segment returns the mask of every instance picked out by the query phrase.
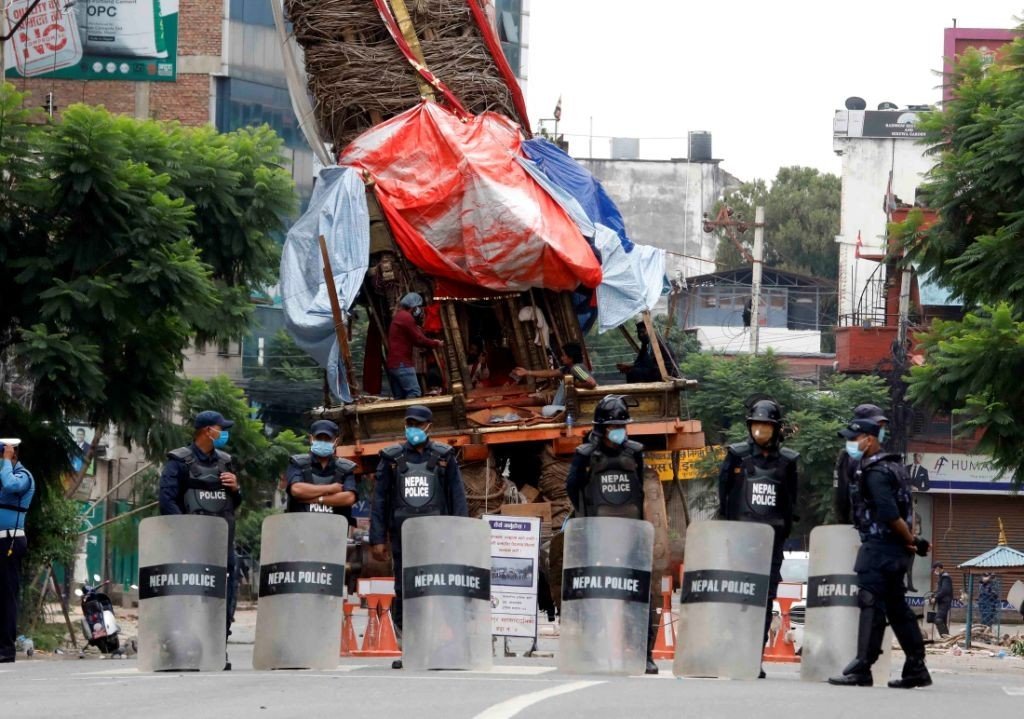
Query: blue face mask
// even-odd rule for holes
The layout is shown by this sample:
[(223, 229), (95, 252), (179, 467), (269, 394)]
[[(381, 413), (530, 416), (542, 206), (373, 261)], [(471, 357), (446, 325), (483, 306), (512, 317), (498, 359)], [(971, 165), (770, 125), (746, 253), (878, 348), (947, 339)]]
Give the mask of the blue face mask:
[(423, 429), (416, 427), (406, 427), (405, 432), (405, 436), (407, 440), (411, 445), (416, 446), (423, 444), (427, 441), (428, 435)]
[(220, 434), (213, 442), (213, 446), (216, 448), (222, 448), (228, 444), (229, 438), (229, 430), (221, 430)]
[(879, 431), (878, 437), (879, 443), (884, 443), (887, 437), (887, 429), (883, 426)]
[(625, 442), (627, 435), (625, 428), (616, 428), (609, 430), (607, 437), (612, 444), (621, 445)]
[(851, 440), (846, 441), (846, 452), (851, 459), (858, 460), (863, 457), (863, 450), (861, 450), (857, 441)]
[(332, 441), (314, 440), (311, 444), (311, 451), (315, 456), (322, 457), (331, 457), (334, 453), (334, 445)]

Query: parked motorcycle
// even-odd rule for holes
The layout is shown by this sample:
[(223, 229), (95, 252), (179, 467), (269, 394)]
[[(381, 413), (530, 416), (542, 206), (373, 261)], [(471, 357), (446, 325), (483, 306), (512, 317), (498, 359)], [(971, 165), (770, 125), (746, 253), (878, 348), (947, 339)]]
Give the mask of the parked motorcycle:
[(95, 585), (84, 584), (74, 592), (81, 600), (81, 606), (83, 615), (81, 619), (83, 634), (89, 645), (95, 646), (104, 654), (119, 653), (119, 628), (113, 610), (113, 606), (109, 596), (101, 591), (110, 581), (101, 581), (100, 575), (94, 575)]

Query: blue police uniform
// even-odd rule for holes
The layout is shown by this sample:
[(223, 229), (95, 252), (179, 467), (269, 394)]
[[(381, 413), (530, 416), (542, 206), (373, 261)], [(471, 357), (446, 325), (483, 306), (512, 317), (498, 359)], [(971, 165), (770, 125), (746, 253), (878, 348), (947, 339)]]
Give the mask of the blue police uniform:
[[(407, 442), (384, 449), (377, 469), (369, 537), (371, 545), (383, 544), (390, 540), (394, 571), (396, 595), (392, 610), (393, 619), (398, 629), (402, 627), (401, 575), (402, 571), (401, 526), (405, 519), (415, 516), (468, 516), (468, 508), (461, 473), (453, 450), (450, 446), (429, 442), (416, 448)], [(420, 479), (425, 476), (430, 490), (421, 497), (419, 490), (413, 499), (412, 484), (405, 480)]]
[[(161, 474), (159, 486), (159, 506), (161, 515), (196, 514), (224, 517), (229, 526), (227, 554), (227, 626), (229, 635), (235, 607), (237, 590), (236, 554), (234, 548), (235, 512), (242, 500), (241, 491), (228, 490), (219, 484), (219, 473), (225, 471), (232, 471), (231, 455), (216, 449), (208, 455), (193, 442), (190, 446), (170, 452)], [(219, 495), (212, 500), (204, 498), (212, 494)], [(204, 482), (210, 485), (206, 490), (200, 489)]]
[(15, 648), (21, 563), (27, 551), (27, 542), (24, 531), (26, 514), (35, 491), (35, 484), (31, 473), (19, 462), (12, 462), (6, 459), (0, 459), (0, 662), (13, 662), (15, 658)]
[(331, 513), (346, 517), (350, 525), (355, 525), (351, 513), (351, 507), (331, 507), (298, 500), (292, 496), (292, 486), (297, 483), (324, 485), (336, 483), (341, 484), (344, 491), (357, 494), (357, 484), (354, 472), (356, 465), (351, 461), (331, 456), (325, 465), (321, 463), (321, 458), (311, 453), (296, 455), (291, 458), (286, 473), (287, 490), (288, 496), (286, 512), (318, 512)]

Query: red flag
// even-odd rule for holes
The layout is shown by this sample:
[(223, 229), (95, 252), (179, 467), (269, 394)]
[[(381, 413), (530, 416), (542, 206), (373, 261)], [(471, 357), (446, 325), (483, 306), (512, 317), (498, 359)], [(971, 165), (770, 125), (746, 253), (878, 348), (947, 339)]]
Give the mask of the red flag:
[(560, 95), (555, 107), (553, 115), (556, 122), (561, 121), (562, 109), (562, 99)]
[(863, 245), (860, 231), (858, 231), (857, 240), (855, 246), (855, 258), (859, 259), (861, 256), (861, 250)]

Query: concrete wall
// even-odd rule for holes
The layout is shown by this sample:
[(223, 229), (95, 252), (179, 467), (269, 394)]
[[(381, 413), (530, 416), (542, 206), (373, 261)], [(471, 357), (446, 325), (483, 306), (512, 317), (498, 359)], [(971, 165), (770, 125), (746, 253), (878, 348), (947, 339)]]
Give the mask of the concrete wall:
[(864, 284), (878, 266), (877, 262), (855, 258), (855, 248), (859, 232), (863, 243), (862, 254), (882, 254), (886, 225), (884, 205), (890, 170), (893, 174), (893, 193), (906, 203), (913, 203), (916, 189), (933, 162), (924, 155), (924, 147), (911, 138), (878, 138), (846, 137), (835, 133), (833, 142), (835, 151), (842, 156), (842, 183), (840, 233), (835, 239), (839, 246), (839, 318), (854, 313)]
[(188, 379), (202, 379), (207, 380), (224, 374), (237, 383), (243, 378), (241, 345), (237, 342), (231, 342), (225, 347), (208, 346), (204, 348), (191, 347), (186, 354), (183, 369), (183, 375)]
[[(821, 333), (817, 331), (793, 330), (778, 328), (761, 327), (759, 333), (759, 353), (771, 348), (778, 355), (819, 353), (821, 348)], [(749, 327), (737, 326), (700, 326), (689, 328), (696, 330), (702, 349), (719, 352), (744, 353), (751, 351)]]
[(703, 212), (711, 213), (715, 203), (727, 188), (738, 185), (740, 181), (720, 167), (718, 163), (690, 163), (684, 159), (659, 161), (641, 160), (578, 159), (601, 182), (624, 216), (627, 232), (633, 241), (662, 248), (673, 254), (667, 254), (666, 269), (669, 279), (678, 279), (715, 271), (714, 261), (717, 245), (714, 235), (702, 232)]

